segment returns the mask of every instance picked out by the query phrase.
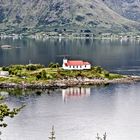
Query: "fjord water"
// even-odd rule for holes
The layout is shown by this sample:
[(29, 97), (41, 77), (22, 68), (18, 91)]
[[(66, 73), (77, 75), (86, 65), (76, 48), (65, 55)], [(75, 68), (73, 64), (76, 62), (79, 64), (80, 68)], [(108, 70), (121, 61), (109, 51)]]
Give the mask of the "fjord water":
[[(61, 89), (50, 91), (47, 90), (42, 92), (38, 91), (1, 91), (0, 93), (6, 96), (6, 102), (11, 108), (26, 104), (26, 106), (14, 119), (5, 119), (9, 126), (2, 130), (2, 134), (0, 137), (3, 140), (44, 140), (49, 138), (52, 125), (55, 125), (56, 140), (95, 140), (96, 134), (98, 133), (102, 136), (103, 132), (107, 132), (107, 140), (140, 140), (140, 135), (139, 131), (140, 125), (140, 83), (136, 83), (132, 84), (115, 84), (106, 86), (81, 88)], [(30, 60), (34, 63), (39, 63), (47, 65), (51, 62), (57, 62), (62, 63), (62, 59), (61, 55), (67, 54), (72, 59), (81, 59), (86, 60), (93, 64), (99, 65), (111, 71), (125, 74), (140, 75), (140, 41), (133, 41), (89, 40), (61, 40), (51, 39), (46, 41), (24, 40), (1, 40), (0, 45), (7, 44), (12, 45), (13, 48), (9, 49), (0, 49), (0, 65), (19, 64), (27, 64)]]
[(50, 39), (43, 41), (27, 39), (19, 40), (6, 39), (0, 41), (0, 46), (3, 45), (7, 44), (12, 46), (12, 48), (10, 49), (4, 49), (0, 48), (0, 66), (14, 64), (27, 64), (30, 62), (43, 64), (47, 66), (50, 62), (56, 63), (57, 62), (61, 64), (62, 64), (62, 60), (65, 56), (70, 59), (82, 59), (86, 61), (88, 61), (94, 65), (99, 65), (107, 69), (108, 70), (128, 74), (139, 74), (140, 72), (140, 54), (139, 56), (140, 48), (140, 41), (136, 40), (103, 40), (81, 39)]
[(44, 91), (42, 94), (38, 94), (38, 92), (32, 91), (27, 94), (23, 93), (24, 94), (14, 96), (10, 95), (7, 98), (7, 102), (11, 107), (20, 106), (26, 103), (26, 107), (19, 113), (19, 115), (12, 119), (7, 119), (8, 127), (2, 130), (1, 140), (46, 140), (50, 134), (52, 125), (55, 125), (56, 140), (95, 140), (97, 132), (101, 135), (105, 132), (107, 132), (107, 140), (140, 140), (140, 135), (139, 131), (140, 125), (140, 83), (136, 84), (128, 85), (114, 85), (98, 87), (94, 87), (81, 89), (76, 88), (50, 91), (48, 95), (48, 91)]

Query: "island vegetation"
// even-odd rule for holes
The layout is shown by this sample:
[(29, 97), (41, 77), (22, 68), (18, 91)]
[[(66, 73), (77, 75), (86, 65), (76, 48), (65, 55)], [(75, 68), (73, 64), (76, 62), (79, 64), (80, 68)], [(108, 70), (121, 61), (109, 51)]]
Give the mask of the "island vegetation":
[(119, 80), (119, 82), (133, 80), (140, 80), (140, 78), (138, 77), (133, 78), (129, 76), (126, 76), (118, 74), (111, 73), (106, 70), (105, 70), (99, 66), (94, 66), (89, 70), (63, 70), (57, 62), (56, 64), (50, 63), (47, 68), (43, 65), (39, 64), (17, 65), (15, 65), (5, 66), (0, 68), (0, 71), (4, 71), (9, 73), (8, 76), (0, 76), (0, 88), (9, 87), (32, 88), (39, 88), (62, 87), (66, 87), (82, 85), (86, 85), (103, 84), (112, 83)]
[(54, 64), (55, 63), (51, 63), (47, 66), (49, 67), (44, 67), (46, 66), (38, 64), (20, 65), (11, 65), (6, 67), (2, 67), (1, 70), (4, 71), (8, 71), (9, 73), (9, 77), (7, 77), (1, 78), (1, 81), (4, 80), (8, 81), (6, 80), (17, 82), (23, 81), (28, 82), (33, 82), (37, 80), (39, 81), (42, 80), (46, 81), (47, 80), (51, 80), (64, 79), (80, 77), (85, 78), (107, 78), (109, 79), (120, 78), (124, 77), (122, 75), (110, 73), (99, 66), (95, 66), (93, 67), (89, 70), (64, 70), (63, 67), (62, 69), (58, 63)]

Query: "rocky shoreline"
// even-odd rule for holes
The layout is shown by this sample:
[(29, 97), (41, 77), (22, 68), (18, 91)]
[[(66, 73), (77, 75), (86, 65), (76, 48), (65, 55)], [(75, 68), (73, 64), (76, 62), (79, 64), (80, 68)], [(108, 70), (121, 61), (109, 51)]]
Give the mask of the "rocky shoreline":
[(76, 87), (87, 86), (98, 85), (115, 84), (129, 84), (133, 83), (138, 82), (140, 81), (140, 76), (127, 76), (124, 78), (120, 78), (111, 80), (107, 79), (93, 79), (83, 78), (85, 79), (79, 78), (65, 79), (61, 80), (57, 80), (49, 81), (47, 84), (39, 82), (39, 83), (32, 84), (26, 83), (22, 83), (18, 84), (14, 83), (0, 83), (0, 88), (11, 88), (28, 89), (56, 89), (61, 88)]

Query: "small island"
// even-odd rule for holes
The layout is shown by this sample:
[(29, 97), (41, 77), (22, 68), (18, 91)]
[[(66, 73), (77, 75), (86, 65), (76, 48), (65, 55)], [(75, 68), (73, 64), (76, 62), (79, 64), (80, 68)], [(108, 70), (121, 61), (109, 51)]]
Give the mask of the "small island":
[(93, 66), (92, 65), (90, 69), (78, 70), (66, 70), (57, 63), (56, 64), (50, 63), (48, 67), (43, 66), (45, 65), (37, 64), (19, 65), (15, 65), (5, 66), (0, 68), (0, 88), (10, 88), (31, 89), (50, 89), (63, 88), (81, 86), (98, 85), (114, 83), (130, 83), (138, 81), (140, 81), (140, 77), (138, 76), (130, 76), (111, 73), (110, 73), (99, 66)]

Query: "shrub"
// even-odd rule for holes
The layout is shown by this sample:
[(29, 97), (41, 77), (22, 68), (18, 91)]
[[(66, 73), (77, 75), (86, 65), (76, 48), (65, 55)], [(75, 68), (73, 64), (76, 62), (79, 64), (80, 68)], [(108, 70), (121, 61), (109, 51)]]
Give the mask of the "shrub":
[(7, 67), (2, 67), (2, 70), (5, 71), (9, 71), (9, 74), (16, 75), (18, 74), (16, 73), (20, 73), (20, 71), (24, 68), (26, 67), (23, 65), (11, 65)]
[(26, 67), (23, 65), (10, 65), (9, 68), (10, 69), (22, 70), (22, 69)]
[(47, 66), (50, 68), (56, 68), (60, 67), (59, 63), (51, 63)]
[(12, 69), (13, 68), (9, 69), (9, 74), (13, 75), (17, 75), (17, 74), (19, 71), (20, 70)]
[(49, 74), (47, 74), (46, 77), (48, 79), (53, 79), (53, 76)]
[(106, 78), (109, 78), (109, 73), (110, 72), (106, 71), (105, 70), (104, 75)]
[(102, 73), (102, 69), (103, 70), (100, 66), (96, 66), (95, 68), (94, 66), (95, 72), (100, 73)]
[(33, 71), (38, 69), (37, 68), (35, 65), (27, 65), (26, 69), (29, 70)]
[(53, 64), (52, 62), (47, 66), (50, 68), (52, 68)]
[(28, 64), (30, 65), (26, 65), (26, 69), (29, 70), (33, 71), (38, 69), (46, 67), (44, 65), (36, 64)]
[(9, 67), (2, 67), (2, 70), (5, 71), (9, 71)]
[(43, 70), (41, 72), (41, 77), (42, 79), (46, 79), (46, 72), (47, 71)]
[(41, 79), (41, 74), (39, 72), (36, 76), (37, 81), (38, 80)]
[(43, 70), (36, 75), (37, 80), (42, 79), (46, 79), (47, 78), (46, 73), (46, 72), (47, 71)]

